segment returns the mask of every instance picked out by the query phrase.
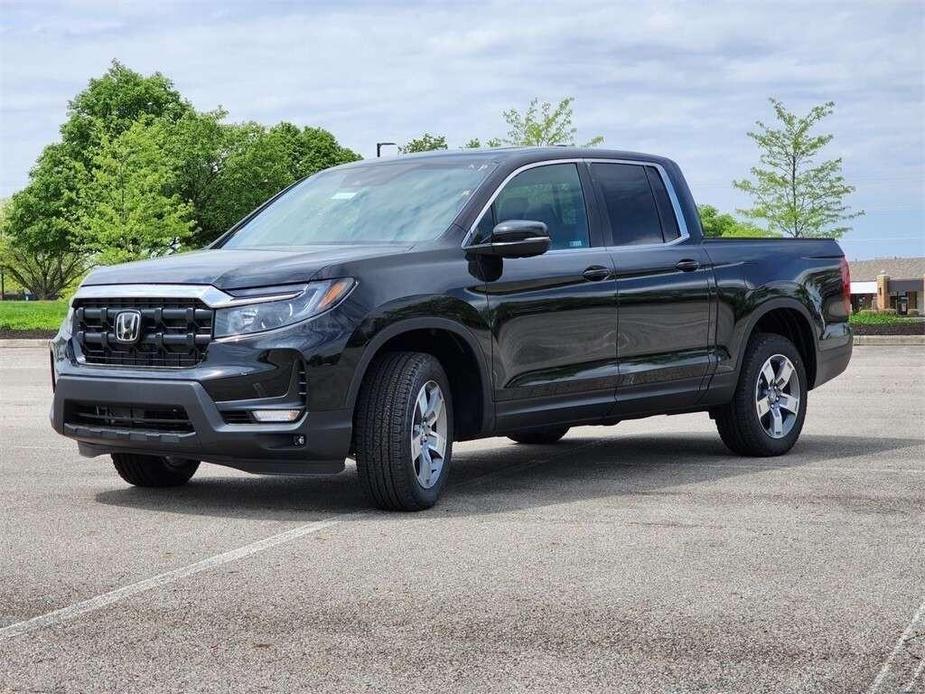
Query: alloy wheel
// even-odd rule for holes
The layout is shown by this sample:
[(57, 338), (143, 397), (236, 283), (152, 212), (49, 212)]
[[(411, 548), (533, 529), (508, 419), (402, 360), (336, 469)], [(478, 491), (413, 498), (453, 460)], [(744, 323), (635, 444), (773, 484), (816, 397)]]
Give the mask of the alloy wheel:
[(444, 395), (438, 383), (430, 379), (423, 385), (416, 398), (411, 433), (411, 450), (412, 462), (418, 482), (425, 489), (433, 487), (439, 479), (444, 465), (447, 436), (447, 414)]
[(799, 378), (792, 362), (785, 355), (775, 354), (766, 360), (758, 375), (755, 391), (755, 405), (759, 420), (766, 433), (772, 438), (777, 439), (783, 438), (789, 434), (798, 419), (801, 397)]

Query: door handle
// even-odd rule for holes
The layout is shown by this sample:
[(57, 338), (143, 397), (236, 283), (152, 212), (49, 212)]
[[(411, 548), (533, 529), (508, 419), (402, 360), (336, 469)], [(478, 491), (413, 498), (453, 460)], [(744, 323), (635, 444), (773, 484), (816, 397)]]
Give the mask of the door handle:
[(590, 281), (600, 281), (609, 278), (611, 274), (610, 269), (603, 266), (594, 265), (589, 267), (582, 273), (584, 278)]
[(694, 259), (682, 259), (676, 264), (676, 268), (684, 272), (690, 272), (698, 269), (700, 265), (698, 261)]

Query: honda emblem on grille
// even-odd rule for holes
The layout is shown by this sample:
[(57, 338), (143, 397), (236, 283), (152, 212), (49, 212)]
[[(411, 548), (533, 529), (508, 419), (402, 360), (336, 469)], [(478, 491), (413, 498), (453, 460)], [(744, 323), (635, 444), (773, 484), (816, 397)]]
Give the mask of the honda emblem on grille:
[(125, 344), (133, 344), (138, 341), (141, 331), (141, 313), (136, 310), (127, 310), (117, 314), (115, 322), (115, 338), (117, 342)]

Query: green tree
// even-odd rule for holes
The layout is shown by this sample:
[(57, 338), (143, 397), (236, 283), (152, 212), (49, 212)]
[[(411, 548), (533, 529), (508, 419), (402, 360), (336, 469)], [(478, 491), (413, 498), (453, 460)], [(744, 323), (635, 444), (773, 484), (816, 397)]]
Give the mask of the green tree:
[(8, 270), (26, 287), (40, 298), (53, 298), (85, 272), (88, 261), (79, 234), (81, 224), (83, 192), (93, 176), (94, 159), (103, 137), (116, 138), (142, 116), (176, 119), (193, 109), (161, 74), (143, 77), (115, 61), (101, 78), (92, 80), (69, 104), (67, 121), (61, 126), (61, 141), (47, 146), (31, 171), (28, 185), (12, 197), (3, 229)]
[[(523, 113), (513, 109), (503, 113), (503, 117), (510, 128), (504, 143), (517, 146), (533, 146), (574, 145), (577, 129), (572, 125), (574, 97), (566, 97), (554, 106), (549, 102), (540, 102), (535, 97)], [(582, 146), (591, 147), (603, 144), (603, 136), (596, 136)]]
[(85, 272), (86, 260), (77, 247), (76, 232), (79, 221), (79, 195), (89, 175), (83, 163), (72, 158), (63, 144), (57, 143), (45, 148), (31, 172), (29, 185), (12, 196), (6, 208), (1, 230), (4, 240), (4, 266), (17, 281), (40, 299), (54, 298)]
[(93, 175), (83, 194), (80, 230), (82, 248), (98, 262), (108, 264), (148, 258), (166, 254), (178, 250), (190, 236), (193, 225), (192, 206), (181, 199), (178, 193), (177, 167), (164, 144), (165, 131), (161, 124), (146, 119), (137, 121), (116, 137), (103, 136), (100, 147), (94, 158)]
[(817, 161), (822, 149), (834, 138), (831, 134), (816, 135), (812, 132), (819, 122), (833, 113), (834, 103), (830, 102), (814, 107), (803, 117), (786, 110), (781, 102), (770, 99), (779, 127), (771, 127), (757, 120), (757, 130), (747, 133), (760, 149), (759, 165), (751, 169), (752, 178), (734, 181), (732, 185), (753, 197), (753, 207), (739, 211), (753, 219), (764, 221), (771, 232), (797, 237), (840, 237), (851, 228), (840, 223), (862, 215), (864, 211), (852, 211), (843, 200), (856, 189), (847, 184), (842, 174), (842, 158)]
[(151, 117), (174, 121), (195, 112), (190, 102), (183, 98), (169, 79), (160, 73), (145, 76), (126, 67), (117, 60), (113, 60), (109, 69), (102, 77), (91, 79), (87, 87), (69, 102), (68, 118), (61, 127), (62, 143), (69, 155), (90, 168), (94, 154), (101, 144), (104, 137), (114, 138), (130, 128), (140, 118)]
[(399, 149), (403, 153), (411, 153), (438, 150), (444, 150), (448, 149), (446, 138), (442, 135), (435, 135), (425, 132), (421, 137), (412, 139)]
[(738, 220), (730, 214), (721, 212), (714, 206), (705, 204), (698, 207), (704, 237), (710, 238), (727, 237), (759, 237), (773, 235), (754, 225)]
[(7, 294), (17, 294), (21, 292), (23, 288), (20, 282), (14, 278), (10, 270), (10, 255), (12, 251), (8, 237), (4, 233), (6, 219), (8, 215), (7, 211), (9, 207), (10, 198), (2, 198), (0, 201), (0, 301)]
[(324, 129), (309, 127), (300, 128), (290, 123), (282, 122), (268, 129), (255, 122), (227, 125), (190, 122), (190, 132), (180, 141), (195, 140), (203, 130), (214, 141), (209, 150), (213, 154), (186, 170), (192, 175), (183, 182), (182, 197), (192, 204), (197, 225), (194, 235), (195, 242), (200, 245), (211, 242), (266, 200), (296, 181), (332, 166), (358, 160), (360, 155), (340, 145), (332, 134)]
[[(463, 145), (463, 147), (471, 149), (483, 147), (480, 138), (472, 138)], [(502, 146), (502, 141), (498, 138), (489, 138), (483, 146), (489, 148), (494, 148)]]
[[(359, 159), (357, 154), (339, 145), (333, 135), (325, 130), (282, 123), (270, 128), (255, 123), (227, 124), (224, 110), (198, 113), (163, 74), (144, 76), (115, 61), (103, 76), (92, 80), (69, 104), (67, 120), (61, 127), (61, 141), (46, 147), (30, 174), (28, 186), (13, 196), (2, 228), (10, 270), (28, 278), (24, 284), (38, 296), (54, 296), (77, 279), (91, 262), (107, 262), (207, 244), (276, 192), (303, 177), (333, 165)], [(126, 161), (153, 169), (131, 172), (119, 167)], [(147, 225), (161, 225), (160, 229), (141, 229)]]

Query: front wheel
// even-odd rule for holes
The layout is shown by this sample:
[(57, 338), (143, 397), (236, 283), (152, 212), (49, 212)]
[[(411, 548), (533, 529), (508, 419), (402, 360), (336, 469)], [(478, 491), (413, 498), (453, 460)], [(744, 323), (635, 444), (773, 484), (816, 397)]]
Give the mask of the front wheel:
[(123, 453), (115, 453), (111, 456), (115, 468), (122, 479), (132, 485), (142, 487), (168, 487), (184, 485), (194, 475), (200, 465), (199, 461), (186, 459)]
[(435, 504), (446, 482), (452, 455), (453, 429), (453, 408), (448, 380), (439, 362), (429, 354), (408, 352), (394, 352), (378, 357), (365, 376), (358, 400), (355, 416), (355, 444), (358, 475), (368, 497), (376, 507), (386, 510), (416, 511), (431, 507)]
[(752, 338), (747, 348), (733, 400), (715, 412), (716, 425), (724, 444), (739, 455), (764, 457), (780, 455), (790, 450), (799, 438), (805, 418), (808, 388), (804, 365), (797, 349), (788, 339), (776, 334), (760, 334)]

